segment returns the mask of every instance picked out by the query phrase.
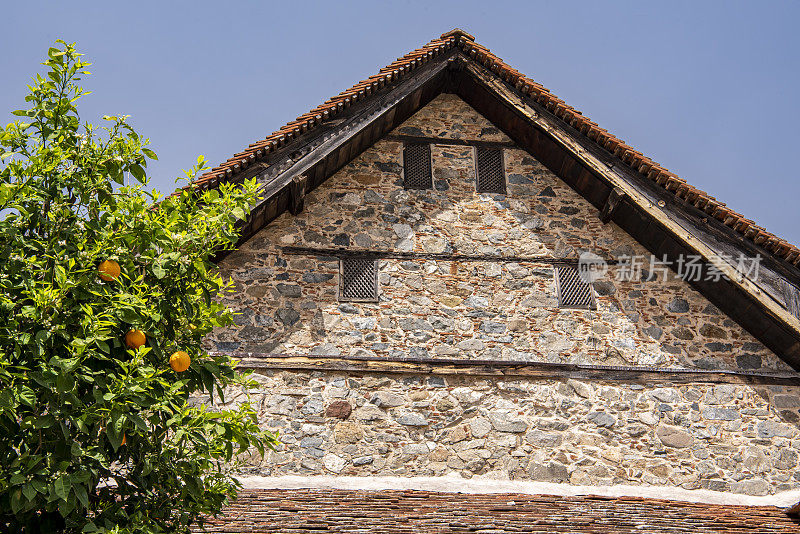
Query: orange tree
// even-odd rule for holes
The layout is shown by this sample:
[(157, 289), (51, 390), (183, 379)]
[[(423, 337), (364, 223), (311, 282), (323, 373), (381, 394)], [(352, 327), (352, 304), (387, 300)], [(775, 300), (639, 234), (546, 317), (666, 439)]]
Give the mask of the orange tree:
[(147, 189), (146, 161), (157, 157), (123, 117), (104, 117), (104, 128), (81, 124), (75, 102), (87, 92), (79, 85), (88, 65), (73, 46), (60, 41), (47, 53), (44, 76), (38, 74), (29, 87), (28, 109), (13, 112), (21, 118), (0, 130), (0, 432), (0, 532), (182, 532), (205, 515), (217, 513), (238, 486), (232, 471), (245, 452), (274, 446), (276, 437), (259, 429), (253, 409), (245, 402), (225, 410), (194, 401), (197, 397), (219, 399), (225, 388), (246, 386), (249, 379), (237, 373), (230, 358), (204, 353), (202, 339), (212, 328), (231, 324), (231, 314), (215, 297), (230, 288), (210, 263), (210, 253), (236, 245), (236, 224), (256, 197), (255, 182), (220, 186), (218, 190), (202, 191), (191, 186), (194, 175), (203, 168), (202, 157), (187, 175), (190, 185), (165, 198)]

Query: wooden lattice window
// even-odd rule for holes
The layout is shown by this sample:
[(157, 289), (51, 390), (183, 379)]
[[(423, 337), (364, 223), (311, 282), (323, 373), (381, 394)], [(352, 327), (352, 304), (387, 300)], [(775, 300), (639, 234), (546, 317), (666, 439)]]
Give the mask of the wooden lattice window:
[(432, 183), (431, 149), (430, 144), (416, 143), (410, 143), (405, 146), (403, 154), (404, 166), (404, 187), (407, 189), (432, 189)]
[(375, 258), (348, 257), (340, 259), (339, 294), (339, 301), (378, 302), (378, 263)]
[(506, 194), (506, 183), (502, 150), (498, 148), (493, 148), (477, 147), (475, 150), (477, 189), (477, 193), (493, 193)]
[(591, 309), (596, 309), (593, 289), (591, 283), (585, 280), (581, 277), (577, 266), (571, 265), (557, 265), (555, 268), (555, 278), (559, 307), (564, 308)]

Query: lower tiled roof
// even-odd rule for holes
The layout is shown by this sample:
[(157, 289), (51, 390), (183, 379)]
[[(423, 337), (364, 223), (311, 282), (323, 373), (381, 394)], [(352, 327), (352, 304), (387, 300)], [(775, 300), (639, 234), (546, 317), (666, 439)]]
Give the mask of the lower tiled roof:
[(237, 501), (227, 508), (224, 515), (206, 524), (206, 532), (230, 533), (368, 532), (373, 533), (629, 533), (795, 533), (800, 532), (800, 519), (791, 517), (778, 507), (717, 505), (628, 497), (613, 498), (593, 496), (570, 497), (545, 495), (509, 494), (462, 494), (404, 490), (363, 491), (310, 489), (242, 490)]

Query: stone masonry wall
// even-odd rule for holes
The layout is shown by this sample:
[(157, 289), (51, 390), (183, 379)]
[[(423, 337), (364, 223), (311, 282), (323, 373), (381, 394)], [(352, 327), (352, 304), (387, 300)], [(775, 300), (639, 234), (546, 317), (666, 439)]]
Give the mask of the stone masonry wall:
[[(597, 310), (558, 309), (552, 264), (537, 259), (575, 258), (584, 250), (609, 258), (648, 253), (615, 224), (602, 225), (594, 208), (522, 149), (504, 148), (508, 195), (475, 194), (472, 147), (438, 144), (432, 146), (434, 190), (409, 192), (402, 188), (402, 142), (383, 139), (306, 196), (305, 209), (299, 216), (284, 214), (223, 261), (219, 267), (237, 286), (225, 302), (238, 312), (236, 327), (214, 332), (207, 340), (211, 350), (302, 355), (357, 355), (367, 357), (436, 357), (738, 370), (787, 371), (786, 364), (672, 273), (645, 273), (636, 281), (617, 281), (615, 266), (596, 284)], [(251, 471), (266, 475), (303, 474), (434, 476), (450, 474), (586, 484), (649, 484), (764, 494), (800, 486), (796, 469), (800, 444), (800, 387), (699, 384), (677, 386), (547, 380), (496, 380), (473, 375), (437, 376), (291, 371), (259, 371), (260, 388), (249, 392), (264, 426), (281, 431), (282, 450), (252, 461)], [(379, 303), (338, 303), (338, 259), (285, 253), (284, 246), (530, 257), (526, 262), (401, 260), (381, 259)], [(510, 142), (501, 132), (454, 95), (442, 95), (396, 130), (400, 134)]]
[[(681, 366), (706, 368), (788, 370), (788, 366), (673, 273), (649, 273), (651, 280), (617, 281), (614, 267), (596, 285), (597, 311), (558, 309), (552, 265), (533, 261), (522, 263), (381, 260), (380, 265), (380, 303), (338, 303), (338, 259), (282, 254), (281, 246), (346, 247), (355, 250), (383, 250), (575, 259), (582, 250), (610, 258), (638, 254), (649, 257), (645, 250), (614, 224), (602, 225), (594, 208), (522, 149), (504, 149), (509, 195), (475, 194), (472, 147), (433, 145), (434, 191), (405, 191), (402, 186), (402, 142), (380, 141), (306, 197), (306, 208), (298, 217), (285, 213), (221, 263), (221, 269), (237, 283), (226, 303), (239, 312), (237, 328), (218, 331), (209, 339), (212, 348), (223, 351), (306, 354), (355, 354), (375, 356), (426, 356), (635, 365)], [(398, 128), (398, 133), (490, 141), (510, 141), (491, 124), (454, 95), (442, 95)]]
[[(264, 475), (421, 476), (459, 475), (467, 478), (516, 479), (591, 485), (631, 484), (697, 488), (760, 495), (800, 487), (800, 473), (797, 469), (800, 439), (797, 423), (789, 423), (786, 414), (800, 409), (800, 387), (696, 384), (682, 387), (554, 380), (498, 380), (469, 375), (449, 376), (347, 374), (328, 372), (265, 371), (255, 375), (261, 386), (249, 392), (264, 426), (280, 432), (281, 448), (263, 458), (253, 457), (248, 472)], [(230, 402), (237, 402), (247, 394), (229, 395)]]

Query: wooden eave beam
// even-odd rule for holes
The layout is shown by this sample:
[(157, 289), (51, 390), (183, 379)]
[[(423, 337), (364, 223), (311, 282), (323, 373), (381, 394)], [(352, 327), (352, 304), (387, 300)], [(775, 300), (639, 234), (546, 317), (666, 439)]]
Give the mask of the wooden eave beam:
[(302, 212), (304, 205), (304, 201), (308, 179), (306, 174), (293, 177), (293, 178), (290, 184), (289, 193), (289, 204), (288, 209), (292, 215), (297, 215)]
[(613, 212), (625, 196), (625, 192), (619, 188), (614, 188), (609, 193), (608, 197), (601, 210), (599, 217), (604, 224), (608, 224), (612, 220)]

